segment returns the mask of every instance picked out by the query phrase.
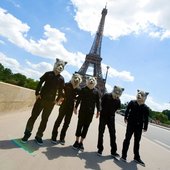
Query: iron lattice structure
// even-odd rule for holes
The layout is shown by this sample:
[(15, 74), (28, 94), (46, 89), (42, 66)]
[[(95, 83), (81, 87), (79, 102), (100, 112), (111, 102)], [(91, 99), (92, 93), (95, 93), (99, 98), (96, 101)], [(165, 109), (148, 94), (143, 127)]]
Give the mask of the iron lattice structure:
[[(82, 75), (83, 80), (81, 84), (81, 86), (85, 86), (86, 84), (86, 78), (92, 76), (97, 77), (97, 86), (96, 86), (99, 90), (102, 96), (106, 90), (105, 86), (106, 80), (107, 79), (103, 79), (101, 65), (102, 58), (101, 57), (101, 50), (102, 40), (104, 28), (105, 18), (107, 14), (107, 11), (106, 6), (102, 11), (101, 15), (102, 13), (101, 19), (99, 24), (98, 29), (96, 34), (91, 48), (89, 54), (87, 54), (85, 60), (83, 64), (77, 73), (78, 73), (81, 75)], [(88, 74), (87, 72), (89, 68), (92, 68), (92, 74)]]

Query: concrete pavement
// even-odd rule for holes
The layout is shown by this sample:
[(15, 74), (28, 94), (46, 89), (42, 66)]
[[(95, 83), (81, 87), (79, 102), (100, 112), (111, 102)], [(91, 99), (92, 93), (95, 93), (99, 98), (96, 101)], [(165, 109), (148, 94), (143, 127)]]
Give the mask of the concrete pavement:
[[(115, 160), (110, 156), (110, 146), (109, 139), (108, 130), (106, 129), (104, 137), (104, 149), (102, 158), (96, 155), (97, 148), (96, 147), (97, 143), (98, 127), (98, 119), (94, 117), (88, 133), (84, 143), (85, 148), (84, 152), (80, 153), (72, 148), (72, 144), (74, 143), (75, 139), (75, 133), (77, 122), (77, 116), (73, 115), (71, 123), (69, 128), (67, 132), (66, 140), (66, 144), (63, 146), (59, 144), (53, 145), (50, 141), (51, 133), (54, 122), (58, 114), (58, 106), (55, 107), (49, 119), (47, 127), (43, 137), (44, 141), (44, 146), (39, 146), (34, 142), (34, 138), (38, 126), (40, 121), (40, 116), (37, 120), (34, 127), (32, 136), (27, 144), (21, 144), (20, 139), (23, 135), (26, 123), (30, 115), (31, 108), (17, 112), (10, 113), (0, 114), (0, 170), (58, 170), (81, 170), (85, 169), (98, 170), (144, 170), (166, 170), (170, 169), (170, 164), (169, 160), (170, 156), (170, 151), (153, 142), (149, 140), (143, 136), (141, 142), (141, 159), (145, 162), (146, 166), (144, 167), (138, 164), (133, 161), (133, 139), (131, 140), (131, 144), (128, 153), (127, 164), (121, 161)], [(118, 153), (121, 153), (122, 145), (125, 133), (125, 127), (117, 122), (116, 124)], [(60, 128), (61, 130), (62, 123)]]

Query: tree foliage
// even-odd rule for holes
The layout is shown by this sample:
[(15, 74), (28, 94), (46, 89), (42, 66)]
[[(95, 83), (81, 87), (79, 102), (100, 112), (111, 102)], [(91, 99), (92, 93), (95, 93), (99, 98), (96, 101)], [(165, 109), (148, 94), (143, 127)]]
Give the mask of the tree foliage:
[(35, 90), (38, 83), (38, 81), (36, 81), (30, 78), (28, 78), (24, 75), (20, 74), (22, 73), (17, 73), (13, 74), (11, 70), (9, 68), (5, 68), (0, 62), (0, 81), (8, 83), (15, 85), (18, 85), (19, 86), (28, 88), (33, 89)]

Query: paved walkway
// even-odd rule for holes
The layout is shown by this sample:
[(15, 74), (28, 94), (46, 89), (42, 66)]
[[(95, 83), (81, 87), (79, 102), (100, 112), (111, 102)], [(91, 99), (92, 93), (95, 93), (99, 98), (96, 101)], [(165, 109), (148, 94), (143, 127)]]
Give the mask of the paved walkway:
[[(32, 136), (27, 144), (21, 144), (20, 139), (23, 135), (24, 130), (26, 122), (30, 115), (31, 108), (25, 111), (14, 113), (0, 114), (0, 170), (68, 170), (81, 170), (85, 169), (98, 170), (160, 170), (166, 170), (170, 169), (170, 151), (169, 151), (157, 144), (152, 142), (143, 136), (141, 143), (141, 158), (145, 161), (146, 165), (145, 167), (137, 164), (133, 161), (133, 139), (132, 139), (128, 154), (127, 163), (120, 161), (114, 159), (110, 157), (110, 146), (108, 132), (106, 128), (104, 139), (104, 146), (105, 148), (102, 157), (97, 156), (96, 153), (97, 148), (96, 147), (98, 131), (98, 119), (94, 118), (92, 123), (90, 126), (84, 145), (85, 149), (84, 152), (80, 153), (73, 149), (72, 146), (75, 140), (75, 133), (77, 122), (77, 116), (73, 115), (71, 123), (69, 128), (67, 132), (66, 140), (66, 144), (63, 146), (59, 144), (53, 145), (50, 141), (51, 133), (54, 122), (58, 114), (58, 107), (56, 105), (49, 119), (47, 128), (44, 134), (44, 145), (40, 147), (34, 142), (34, 137), (38, 126), (40, 121), (40, 117), (36, 122), (34, 127)], [(124, 126), (116, 122), (117, 136), (118, 153), (121, 153), (122, 146), (122, 142), (124, 138), (125, 130), (125, 126)]]

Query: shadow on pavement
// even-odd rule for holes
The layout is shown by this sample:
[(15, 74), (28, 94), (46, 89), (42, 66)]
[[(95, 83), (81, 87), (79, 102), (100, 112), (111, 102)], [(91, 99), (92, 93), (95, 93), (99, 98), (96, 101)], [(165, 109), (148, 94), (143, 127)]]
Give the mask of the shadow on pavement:
[(53, 146), (53, 145), (50, 140), (46, 139), (48, 140), (43, 140), (43, 142), (44, 142), (42, 146), (40, 146), (34, 141), (36, 140), (28, 140), (28, 142), (24, 144), (22, 143), (20, 137), (19, 139), (15, 139), (7, 140), (0, 141), (0, 149), (5, 149), (3, 150), (8, 149), (21, 148), (30, 154), (34, 156), (35, 155), (35, 151), (39, 150), (40, 147), (46, 147)]
[(60, 145), (60, 147), (56, 147), (56, 145), (53, 146), (55, 147), (49, 147), (45, 148), (48, 149), (44, 152), (41, 152), (46, 155), (46, 157), (50, 160), (57, 159), (59, 157), (77, 157), (78, 153), (78, 150), (75, 150), (71, 147), (73, 146), (68, 146), (64, 147)]
[(114, 163), (123, 170), (137, 170), (137, 164), (133, 161), (124, 163), (123, 161), (114, 159), (109, 155), (103, 156), (98, 156), (96, 152), (81, 152), (72, 148), (72, 146), (60, 147), (55, 146), (57, 145), (53, 145), (56, 147), (47, 147), (47, 149), (45, 152), (41, 152), (46, 155), (46, 157), (50, 160), (56, 159), (60, 157), (77, 157), (81, 160), (85, 160), (85, 163), (84, 168), (87, 169), (98, 170), (102, 170), (102, 168), (100, 166), (101, 163), (108, 160), (113, 159), (113, 164)]
[(113, 162), (115, 164), (123, 170), (138, 170), (137, 165), (134, 161), (128, 162), (122, 162), (124, 161), (114, 159), (109, 155), (103, 156), (98, 156), (96, 152), (81, 152), (72, 148), (72, 146), (61, 146), (61, 144), (58, 148), (58, 143), (55, 145), (53, 145), (49, 139), (43, 140), (43, 142), (44, 142), (42, 146), (40, 146), (34, 141), (36, 140), (30, 140), (25, 144), (21, 143), (20, 139), (13, 139), (9, 140), (6, 140), (0, 141), (0, 149), (6, 150), (11, 149), (17, 148), (21, 148), (27, 152), (31, 155), (35, 156), (36, 155), (36, 151), (39, 150), (40, 147), (46, 147), (46, 151), (41, 152), (46, 155), (46, 157), (50, 160), (56, 159), (60, 157), (76, 157), (80, 159), (81, 160), (85, 160), (85, 163), (84, 168), (87, 169), (98, 170), (102, 170), (102, 168), (100, 166), (101, 163), (107, 160), (109, 160), (113, 159)]
[(137, 168), (138, 170), (137, 165), (133, 160), (129, 162), (122, 162), (124, 161), (113, 159), (115, 160), (113, 160), (115, 164), (121, 168), (121, 170), (137, 170)]
[(105, 156), (99, 157), (96, 152), (83, 152), (73, 149), (72, 146), (68, 146), (64, 147), (49, 147), (48, 146), (47, 151), (43, 152), (47, 157), (50, 160), (56, 159), (60, 157), (72, 157), (70, 158), (76, 157), (80, 159), (81, 160), (85, 160), (85, 163), (84, 168), (87, 169), (101, 170), (100, 163), (101, 163), (107, 160), (112, 159), (114, 159), (109, 155), (110, 156)]
[(99, 156), (98, 157), (97, 152), (83, 152), (79, 154), (79, 157), (82, 161), (82, 159), (86, 161), (85, 164), (85, 169), (91, 169), (98, 170), (102, 170), (100, 166), (100, 162), (101, 163), (105, 161), (110, 159), (114, 159), (109, 155), (105, 156)]

